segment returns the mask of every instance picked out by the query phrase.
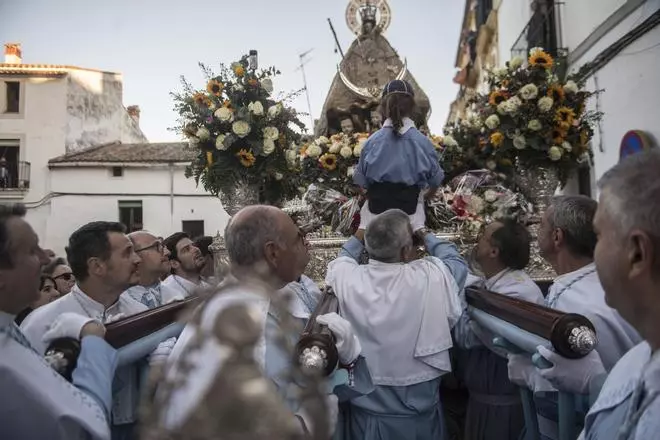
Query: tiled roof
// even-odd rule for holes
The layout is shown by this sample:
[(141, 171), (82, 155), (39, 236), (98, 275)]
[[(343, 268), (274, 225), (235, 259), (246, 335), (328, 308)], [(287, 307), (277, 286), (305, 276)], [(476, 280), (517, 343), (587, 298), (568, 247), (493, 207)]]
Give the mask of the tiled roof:
[(187, 143), (150, 143), (132, 144), (113, 143), (91, 148), (78, 152), (71, 153), (51, 159), (49, 164), (102, 162), (107, 163), (156, 163), (187, 162), (192, 160), (196, 154), (194, 151), (190, 150)]
[(100, 70), (63, 65), (37, 64), (22, 64), (0, 63), (0, 75), (10, 74), (13, 75), (37, 75), (58, 76), (67, 74), (70, 70), (81, 70), (116, 74), (113, 72), (105, 72)]

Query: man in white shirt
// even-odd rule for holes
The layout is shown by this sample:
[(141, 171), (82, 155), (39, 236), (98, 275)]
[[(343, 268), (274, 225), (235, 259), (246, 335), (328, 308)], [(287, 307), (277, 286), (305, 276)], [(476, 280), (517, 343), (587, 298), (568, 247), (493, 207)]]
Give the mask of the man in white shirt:
[[(140, 258), (135, 252), (133, 245), (124, 232), (126, 228), (120, 223), (99, 221), (86, 224), (72, 234), (67, 247), (67, 258), (77, 282), (70, 293), (59, 299), (34, 311), (23, 321), (21, 328), (40, 354), (45, 353), (47, 346), (42, 339), (48, 328), (60, 314), (70, 312), (98, 320), (105, 323), (148, 310), (146, 306), (134, 300), (130, 296), (121, 294), (128, 288), (140, 281), (137, 269)], [(130, 438), (137, 418), (137, 409), (139, 401), (138, 370), (135, 366), (130, 365), (117, 370), (113, 393), (113, 439)]]
[(102, 324), (83, 319), (74, 331), (65, 332), (54, 330), (63, 328), (64, 316), (51, 323), (47, 338), (67, 336), (81, 339), (81, 352), (70, 384), (54, 371), (42, 358), (43, 352), (38, 352), (14, 323), (15, 315), (39, 297), (40, 268), (49, 260), (39, 245), (38, 238), (28, 223), (23, 220), (25, 209), (22, 205), (2, 206), (0, 208), (0, 345), (2, 353), (0, 357), (0, 393), (3, 397), (0, 403), (0, 439), (42, 439), (65, 440), (83, 438), (97, 440), (107, 440), (111, 437), (108, 422), (111, 405), (111, 385), (117, 360), (116, 351), (103, 340), (104, 330)]
[[(557, 196), (542, 217), (538, 235), (539, 248), (542, 256), (550, 263), (557, 274), (545, 300), (546, 306), (565, 312), (584, 315), (594, 324), (599, 341), (596, 349), (608, 371), (630, 349), (641, 341), (639, 335), (616, 311), (606, 304), (604, 292), (599, 280), (593, 258), (597, 239), (593, 226), (593, 221), (597, 206), (597, 202), (585, 196)], [(512, 382), (525, 386), (536, 392), (552, 391), (553, 387), (538, 374), (528, 355), (509, 355), (509, 376)], [(536, 399), (539, 418), (539, 428), (544, 436), (550, 438), (557, 438), (557, 407), (546, 399)]]
[[(329, 264), (326, 283), (333, 288), (338, 298), (342, 315), (351, 323), (361, 344), (375, 388), (371, 394), (351, 400), (348, 424), (350, 438), (376, 440), (403, 438), (414, 440), (428, 440), (441, 438), (444, 431), (439, 390), (441, 376), (452, 370), (448, 351), (452, 346), (451, 329), (461, 316), (459, 292), (463, 287), (468, 266), (452, 243), (441, 240), (422, 228), (417, 230), (417, 237), (424, 242), (430, 257), (416, 260), (410, 216), (399, 210), (388, 210), (372, 219), (364, 231), (360, 230), (344, 246), (338, 258)], [(370, 260), (367, 265), (359, 265), (358, 260), (364, 248), (368, 251)]]
[(162, 239), (147, 231), (137, 231), (128, 235), (134, 247), (135, 251), (140, 257), (140, 262), (138, 266), (139, 280), (138, 284), (129, 288), (126, 292), (130, 297), (151, 309), (158, 307), (173, 301), (179, 300), (184, 298), (178, 291), (169, 286), (163, 285), (161, 278), (170, 273), (171, 265), (169, 257), (170, 253)]
[(194, 294), (197, 290), (210, 287), (203, 279), (201, 274), (206, 262), (201, 252), (187, 234), (183, 232), (177, 232), (166, 238), (164, 243), (170, 253), (171, 275), (163, 281), (163, 285), (175, 291), (180, 295), (186, 298)]
[[(229, 286), (210, 298), (200, 310), (198, 323), (188, 324), (181, 335), (169, 360), (167, 379), (178, 384), (178, 388), (165, 397), (159, 419), (162, 427), (173, 434), (189, 426), (207, 434), (199, 438), (218, 438), (231, 437), (233, 426), (225, 426), (226, 431), (217, 432), (217, 425), (210, 422), (227, 415), (222, 411), (226, 404), (212, 403), (223, 397), (209, 395), (210, 390), (223, 374), (222, 365), (231, 357), (229, 347), (217, 337), (217, 319), (222, 312), (235, 305), (247, 306), (259, 327), (259, 335), (254, 352), (254, 359), (269, 383), (244, 394), (262, 393), (262, 388), (275, 386), (284, 403), (289, 407), (291, 420), (297, 423), (294, 414), (298, 417), (301, 429), (313, 430), (312, 421), (291, 374), (292, 354), (281, 348), (283, 335), (295, 341), (299, 334), (285, 334), (281, 325), (283, 308), (275, 306), (276, 299), (285, 293), (299, 279), (309, 260), (306, 240), (289, 216), (279, 209), (271, 206), (252, 205), (243, 209), (233, 216), (225, 230), (225, 242), (231, 266), (231, 275), (226, 281)], [(358, 358), (361, 348), (348, 323), (335, 314), (319, 316), (317, 322), (326, 324), (334, 333), (340, 360), (346, 364), (351, 364)], [(314, 298), (297, 297), (288, 307), (291, 317), (306, 321)], [(337, 411), (337, 399), (332, 395), (327, 402), (333, 429)], [(259, 432), (260, 421), (255, 417), (248, 432)], [(262, 431), (262, 437), (269, 432), (266, 425)], [(244, 430), (242, 436), (250, 437)]]
[(660, 345), (660, 205), (660, 181), (657, 174), (660, 169), (660, 150), (654, 148), (628, 157), (604, 174), (599, 182), (600, 202), (593, 223), (599, 239), (595, 252), (595, 261), (608, 303), (619, 311), (640, 333), (645, 340), (624, 355), (610, 372), (601, 388), (599, 387), (606, 372), (596, 351), (579, 360), (565, 359), (546, 347), (539, 347), (539, 353), (554, 365), (538, 372), (563, 391), (581, 393), (599, 390), (598, 397), (586, 417), (581, 440), (644, 440), (657, 438), (660, 431), (660, 357), (657, 352)]
[[(453, 331), (456, 344), (462, 349), (457, 351), (458, 365), (456, 374), (462, 378), (470, 393), (465, 423), (465, 440), (474, 440), (490, 438), (517, 440), (524, 427), (524, 418), (518, 387), (513, 385), (508, 378), (506, 354), (494, 348), (492, 342), (494, 335), (480, 327), (470, 319), (466, 309)], [(480, 277), (470, 274), (466, 283), (508, 296), (542, 305), (544, 300), (540, 287), (523, 271), (529, 262), (531, 237), (526, 227), (513, 219), (502, 219), (493, 222), (486, 226), (474, 250), (474, 259), (485, 277)]]

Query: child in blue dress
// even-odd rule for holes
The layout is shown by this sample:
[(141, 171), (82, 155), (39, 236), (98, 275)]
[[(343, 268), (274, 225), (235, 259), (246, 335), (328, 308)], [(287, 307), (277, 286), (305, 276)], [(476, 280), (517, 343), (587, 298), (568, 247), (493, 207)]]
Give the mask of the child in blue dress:
[(444, 172), (440, 166), (437, 152), (431, 141), (417, 129), (411, 118), (415, 106), (413, 89), (407, 81), (395, 80), (387, 84), (383, 92), (381, 105), (385, 120), (382, 128), (369, 137), (362, 150), (353, 178), (354, 183), (366, 191), (368, 210), (371, 214), (377, 215), (389, 209), (400, 209), (412, 217), (418, 210), (423, 211), (424, 189), (426, 198), (432, 197), (440, 186), (444, 177)]

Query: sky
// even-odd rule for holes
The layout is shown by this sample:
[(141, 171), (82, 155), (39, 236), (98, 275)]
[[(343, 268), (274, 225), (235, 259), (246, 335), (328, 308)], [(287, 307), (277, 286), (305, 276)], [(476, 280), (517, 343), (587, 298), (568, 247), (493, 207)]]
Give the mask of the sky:
[[(205, 86), (198, 61), (215, 68), (222, 62), (229, 64), (251, 49), (258, 50), (260, 67), (276, 66), (283, 74), (275, 80), (275, 91), (292, 91), (303, 87), (302, 73), (298, 69), (300, 53), (312, 49), (305, 67), (313, 117), (318, 118), (341, 56), (334, 53), (335, 42), (326, 19), (331, 18), (343, 50), (347, 50), (354, 38), (344, 19), (348, 0), (253, 0), (249, 1), (223, 0), (0, 0), (0, 44), (11, 42), (22, 43), (23, 63), (71, 65), (123, 73), (124, 105), (139, 105), (141, 110), (140, 125), (150, 142), (177, 141), (179, 136), (167, 129), (175, 125), (176, 115), (169, 93), (180, 89), (181, 74), (201, 89)], [(429, 125), (432, 132), (440, 133), (458, 89), (452, 81), (456, 69), (454, 65), (465, 0), (387, 0), (392, 10), (392, 22), (385, 35), (402, 58), (407, 58), (409, 69), (429, 97), (433, 110)], [(292, 103), (300, 111), (309, 112), (305, 94)]]

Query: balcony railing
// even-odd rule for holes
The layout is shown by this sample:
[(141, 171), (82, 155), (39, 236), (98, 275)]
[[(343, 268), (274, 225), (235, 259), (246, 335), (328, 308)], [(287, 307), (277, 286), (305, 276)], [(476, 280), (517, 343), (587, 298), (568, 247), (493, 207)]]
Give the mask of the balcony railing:
[(559, 6), (564, 3), (551, 0), (535, 0), (536, 9), (531, 18), (514, 44), (511, 49), (511, 57), (520, 56), (526, 59), (530, 49), (536, 47), (541, 47), (554, 57), (566, 56), (566, 50), (561, 45), (560, 31), (561, 27)]
[(16, 162), (6, 162), (4, 166), (0, 166), (0, 191), (28, 191), (30, 184), (30, 172), (31, 166), (29, 162), (21, 161)]

